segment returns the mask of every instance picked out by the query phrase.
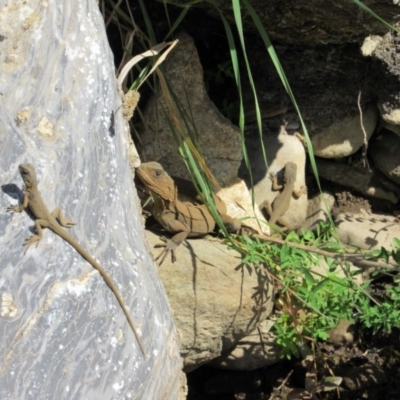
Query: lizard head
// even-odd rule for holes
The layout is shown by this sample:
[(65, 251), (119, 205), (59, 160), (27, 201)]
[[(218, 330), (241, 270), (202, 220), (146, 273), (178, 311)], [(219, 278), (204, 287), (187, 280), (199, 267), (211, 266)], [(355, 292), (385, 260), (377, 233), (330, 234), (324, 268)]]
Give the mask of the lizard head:
[(25, 188), (30, 189), (28, 188), (32, 188), (32, 186), (36, 185), (36, 171), (34, 165), (29, 163), (23, 163), (25, 164), (20, 164), (18, 168), (21, 176), (24, 182)]
[(153, 194), (158, 196), (167, 201), (173, 201), (176, 199), (177, 191), (175, 183), (171, 177), (165, 172), (160, 164), (156, 162), (150, 162), (146, 163), (142, 163), (136, 170), (139, 177), (144, 184)]

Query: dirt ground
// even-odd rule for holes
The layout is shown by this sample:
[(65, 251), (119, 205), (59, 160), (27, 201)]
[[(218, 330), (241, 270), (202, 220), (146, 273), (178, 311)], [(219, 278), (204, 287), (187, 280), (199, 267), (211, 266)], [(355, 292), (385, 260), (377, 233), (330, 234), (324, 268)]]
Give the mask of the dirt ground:
[[(202, 367), (188, 375), (189, 395), (187, 400), (265, 400), (286, 399), (290, 400), (305, 399), (341, 399), (345, 400), (366, 399), (376, 400), (381, 399), (400, 399), (400, 350), (399, 331), (395, 330), (389, 335), (382, 333), (374, 335), (370, 330), (358, 331), (358, 338), (355, 344), (337, 347), (327, 343), (319, 344), (315, 361), (312, 366), (307, 367), (304, 361), (298, 360), (284, 360), (280, 363), (253, 371), (229, 371), (206, 367)], [(322, 378), (333, 375), (344, 378), (340, 388), (327, 392), (316, 393), (314, 397), (305, 390), (306, 385), (310, 385), (310, 379), (314, 378), (313, 371), (316, 371), (316, 384), (321, 383)]]

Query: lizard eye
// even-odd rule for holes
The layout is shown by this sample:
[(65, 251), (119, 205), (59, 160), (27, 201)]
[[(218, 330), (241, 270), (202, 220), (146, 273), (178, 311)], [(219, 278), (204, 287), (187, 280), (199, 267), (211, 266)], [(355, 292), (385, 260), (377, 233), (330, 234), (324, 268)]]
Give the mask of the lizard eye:
[(160, 177), (162, 175), (162, 171), (160, 170), (156, 170), (155, 173), (156, 177)]

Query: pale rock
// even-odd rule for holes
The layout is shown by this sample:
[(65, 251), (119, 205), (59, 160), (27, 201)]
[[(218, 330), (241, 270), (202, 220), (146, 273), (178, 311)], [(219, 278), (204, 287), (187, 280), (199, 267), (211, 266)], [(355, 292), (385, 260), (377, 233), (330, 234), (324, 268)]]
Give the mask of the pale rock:
[(338, 346), (343, 345), (349, 345), (353, 343), (355, 338), (355, 326), (348, 320), (341, 320), (336, 327), (329, 331), (329, 337), (328, 341)]
[[(288, 135), (283, 128), (278, 136), (268, 135), (264, 137), (264, 145), (267, 155), (267, 159), (270, 163), (267, 169), (261, 151), (261, 146), (249, 146), (248, 152), (255, 184), (254, 187), (255, 200), (257, 204), (261, 204), (264, 200), (268, 200), (272, 204), (274, 200), (281, 191), (272, 191), (272, 181), (270, 175), (272, 173), (276, 173), (278, 177), (278, 182), (283, 184), (283, 174), (286, 163), (293, 162), (297, 164), (297, 175), (294, 189), (298, 190), (305, 185), (305, 176), (304, 172), (306, 159), (304, 146), (299, 139), (295, 136)], [(284, 218), (288, 221), (291, 229), (297, 229), (304, 223), (307, 213), (307, 195), (303, 194), (300, 198), (296, 199), (292, 197), (288, 211), (284, 214)]]
[(378, 107), (380, 114), (382, 120), (381, 121), (382, 126), (387, 129), (399, 136), (400, 136), (400, 108), (395, 108), (395, 102), (390, 102), (386, 101), (384, 102), (378, 101)]
[(237, 178), (228, 183), (227, 182), (227, 187), (223, 188), (216, 193), (223, 200), (227, 207), (227, 213), (230, 217), (240, 219), (243, 225), (251, 227), (258, 232), (260, 231), (266, 235), (270, 235), (270, 229), (266, 222), (266, 220), (256, 203), (254, 209), (251, 195), (245, 183), (242, 179)]
[[(327, 158), (337, 158), (346, 157), (358, 151), (364, 142), (364, 133), (360, 124), (360, 116), (357, 114), (337, 121), (316, 134), (311, 139), (315, 156)], [(367, 140), (369, 140), (376, 127), (378, 116), (376, 105), (369, 105), (363, 112), (363, 124), (365, 131)]]
[[(186, 131), (191, 137), (217, 181), (222, 185), (236, 176), (242, 159), (241, 136), (239, 129), (220, 113), (209, 98), (205, 89), (203, 72), (195, 45), (191, 37), (186, 34), (178, 35), (179, 42), (163, 64), (163, 71), (169, 86), (178, 100), (178, 104), (174, 103), (178, 113), (178, 117)], [(164, 114), (171, 108), (167, 103), (160, 87), (157, 95), (150, 100), (144, 114), (146, 129), (141, 136), (143, 144), (141, 155), (143, 161), (158, 161), (173, 176), (190, 179), (185, 165), (182, 161), (174, 134), (179, 135), (178, 131), (171, 133), (170, 124)]]
[(329, 220), (328, 216), (329, 216), (334, 205), (335, 200), (334, 196), (327, 192), (316, 195), (314, 198), (308, 200), (307, 213), (307, 217), (302, 227), (305, 230), (314, 230), (319, 223), (326, 222)]
[(366, 57), (371, 55), (377, 47), (381, 42), (383, 37), (375, 35), (370, 35), (365, 38), (363, 43), (361, 47), (361, 51), (362, 55)]
[(379, 249), (384, 246), (389, 252), (392, 248), (392, 242), (394, 238), (400, 238), (400, 226), (399, 222), (395, 217), (372, 214), (343, 214), (338, 215), (335, 222), (339, 237), (342, 243), (365, 250)]
[(380, 114), (380, 115), (384, 122), (395, 125), (400, 125), (400, 109), (397, 108), (393, 109), (387, 109), (384, 104), (382, 104), (378, 103), (378, 107)]
[[(274, 296), (274, 288), (266, 273), (261, 269), (249, 271), (249, 267), (241, 264), (241, 257), (236, 251), (228, 250), (227, 245), (216, 239), (212, 240), (193, 238), (183, 242), (176, 250), (176, 262), (171, 264), (171, 258), (167, 257), (164, 262), (158, 269), (160, 277), (164, 285), (180, 336), (181, 348), (181, 355), (184, 360), (184, 370), (188, 372), (208, 362), (233, 348), (239, 340), (253, 331), (261, 321), (265, 319), (272, 311)], [(160, 237), (147, 230), (146, 235), (151, 249), (160, 242)], [(157, 256), (161, 250), (157, 248), (152, 250)]]

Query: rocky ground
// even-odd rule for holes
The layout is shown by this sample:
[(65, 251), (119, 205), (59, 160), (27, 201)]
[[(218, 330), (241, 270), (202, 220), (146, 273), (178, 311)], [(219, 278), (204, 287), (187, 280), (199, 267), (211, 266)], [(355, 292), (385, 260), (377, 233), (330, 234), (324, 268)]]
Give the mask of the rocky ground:
[[(389, 334), (382, 332), (375, 334), (369, 329), (363, 329), (355, 328), (354, 343), (335, 346), (327, 342), (319, 343), (317, 350), (318, 356), (315, 363), (318, 379), (328, 376), (334, 371), (336, 376), (341, 376), (344, 380), (339, 390), (318, 393), (315, 398), (330, 400), (337, 399), (349, 400), (368, 399), (372, 400), (391, 399), (400, 399), (400, 331), (396, 329)], [(308, 369), (303, 360), (283, 360), (279, 363), (252, 371), (231, 371), (205, 366), (187, 374), (189, 391), (188, 400), (271, 400), (286, 399), (290, 400), (305, 399), (311, 399), (305, 389)], [(330, 190), (335, 196), (335, 202), (332, 212), (334, 216), (341, 213), (380, 212), (389, 214), (395, 212), (395, 207), (385, 202), (365, 198), (352, 193), (342, 187), (331, 185)], [(385, 296), (385, 280), (378, 280), (371, 288), (376, 296)]]
[[(399, 339), (400, 333), (397, 329), (390, 335), (383, 334), (373, 335), (371, 331), (365, 330), (360, 332), (357, 344), (336, 347), (330, 344), (323, 343), (318, 346), (318, 356), (316, 360), (317, 380), (330, 375), (334, 371), (335, 375), (343, 377), (343, 382), (339, 391), (321, 392), (317, 394), (315, 398), (326, 399), (366, 399), (375, 400), (400, 398), (400, 386), (398, 378), (400, 374), (400, 350)], [(302, 360), (285, 360), (277, 364), (254, 371), (228, 371), (207, 367), (203, 367), (193, 372), (188, 375), (189, 395), (187, 400), (234, 400), (311, 399), (310, 394), (304, 391), (309, 371)]]
[[(369, 32), (382, 35), (386, 32), (376, 30), (376, 25), (363, 15), (348, 20), (365, 21), (349, 36), (349, 29), (342, 30), (336, 21), (333, 27), (315, 20), (311, 25), (303, 24), (304, 13), (318, 19), (318, 13), (312, 13), (303, 5), (285, 7), (270, 1), (269, 6), (276, 7), (267, 16), (273, 18), (281, 13), (285, 21), (292, 19), (300, 24), (300, 32), (291, 33), (290, 28), (277, 23), (274, 45), (294, 93), (312, 141), (323, 191), (331, 194), (332, 215), (339, 220), (343, 214), (356, 216), (344, 236), (368, 246), (377, 230), (384, 235), (388, 227), (374, 224), (382, 223), (397, 227), (398, 201), (400, 197), (398, 158), (400, 139), (395, 133), (400, 125), (396, 115), (399, 108), (398, 93), (398, 42), (396, 34), (374, 36)], [(242, 334), (246, 319), (229, 328), (229, 335), (225, 336), (224, 325), (235, 312), (235, 305), (224, 314), (217, 297), (207, 300), (211, 293), (218, 293), (219, 286), (235, 290), (237, 282), (227, 280), (234, 261), (226, 261), (226, 270), (189, 252), (183, 257), (196, 259), (196, 267), (179, 277), (179, 266), (169, 266), (159, 271), (175, 313), (178, 329), (182, 334), (181, 351), (186, 368), (190, 400), (215, 399), (352, 399), (400, 399), (400, 358), (399, 331), (395, 330), (390, 334), (355, 328), (355, 336), (343, 346), (320, 342), (315, 350), (316, 357), (309, 365), (303, 360), (285, 360), (250, 371), (234, 371), (220, 368), (224, 365), (219, 356), (219, 368), (200, 365), (212, 362)], [(240, 132), (237, 127), (239, 100), (221, 20), (209, 18), (204, 10), (188, 13), (181, 27), (185, 34), (180, 37), (179, 49), (164, 64), (164, 72), (184, 107), (188, 101), (196, 127), (196, 137), (208, 165), (220, 183), (230, 186), (242, 159)], [(263, 120), (263, 141), (272, 164), (266, 167), (260, 154), (260, 139), (255, 117), (253, 92), (242, 61), (242, 87), (246, 118), (245, 139), (255, 177), (255, 194), (257, 204), (274, 194), (270, 192), (270, 173), (282, 171), (288, 161), (296, 160), (298, 168), (297, 186), (308, 185), (308, 199), (312, 199), (320, 193), (310, 169), (310, 160), (301, 144), (292, 135), (302, 129), (299, 118), (283, 87), (258, 35), (247, 31), (246, 36), (247, 53), (252, 70)], [(151, 98), (144, 88), (142, 103), (147, 126), (137, 144), (143, 161), (158, 160), (172, 175), (187, 178), (185, 169), (176, 148), (176, 142), (165, 135), (167, 122), (157, 112), (155, 104), (166, 105), (162, 96)], [(293, 205), (292, 229), (304, 226), (309, 209), (306, 195)], [(331, 374), (344, 378), (339, 390), (316, 393), (315, 386)], [(158, 5), (148, 5), (161, 38), (168, 28), (163, 12)], [(346, 15), (353, 9), (344, 9), (332, 3), (333, 12), (317, 1), (319, 12), (338, 17), (338, 9)], [(385, 279), (379, 278), (370, 286), (375, 296), (385, 296)], [(193, 241), (187, 247), (195, 254), (203, 255), (200, 244)], [(249, 176), (242, 163), (238, 176), (249, 186)], [(277, 140), (283, 125), (288, 133), (283, 140)], [(357, 225), (361, 216), (370, 219), (369, 225)], [(181, 313), (183, 304), (187, 305), (187, 313)], [(361, 234), (361, 238), (352, 237), (352, 232)], [(251, 308), (253, 299), (249, 297), (247, 305)], [(170, 16), (178, 17), (177, 9)], [(370, 148), (362, 147), (367, 140)], [(259, 319), (265, 318), (259, 309)], [(364, 119), (360, 127), (360, 113)], [(343, 23), (347, 18), (336, 18)], [(223, 279), (223, 284), (213, 285)]]

